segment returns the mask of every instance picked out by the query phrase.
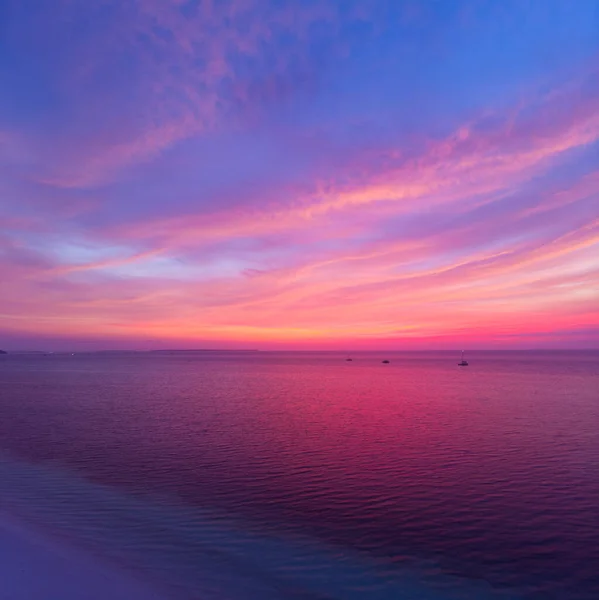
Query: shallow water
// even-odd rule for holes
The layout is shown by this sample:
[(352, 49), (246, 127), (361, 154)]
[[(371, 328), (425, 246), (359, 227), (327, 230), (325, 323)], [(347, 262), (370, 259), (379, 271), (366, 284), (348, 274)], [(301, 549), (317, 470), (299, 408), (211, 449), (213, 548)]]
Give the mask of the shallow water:
[(1, 507), (131, 568), (181, 597), (250, 598), (542, 598), (595, 599), (599, 597), (599, 353), (546, 353), (470, 353), (470, 367), (459, 369), (454, 354), (354, 354), (352, 363), (335, 353), (169, 354), (10, 356), (0, 359)]

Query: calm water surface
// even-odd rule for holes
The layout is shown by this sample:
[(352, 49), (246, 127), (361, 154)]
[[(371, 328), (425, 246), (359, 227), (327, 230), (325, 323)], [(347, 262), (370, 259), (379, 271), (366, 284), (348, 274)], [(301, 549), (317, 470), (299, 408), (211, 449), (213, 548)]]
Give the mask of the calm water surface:
[(143, 572), (182, 598), (448, 598), (599, 599), (599, 352), (522, 353), (471, 353), (469, 368), (458, 368), (454, 354), (355, 354), (351, 363), (336, 353), (256, 353), (0, 356), (0, 506)]

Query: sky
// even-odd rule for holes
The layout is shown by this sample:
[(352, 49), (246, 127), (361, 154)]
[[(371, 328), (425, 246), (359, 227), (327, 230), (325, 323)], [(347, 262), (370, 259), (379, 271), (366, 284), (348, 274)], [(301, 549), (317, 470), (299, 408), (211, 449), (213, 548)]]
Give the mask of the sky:
[(3, 0), (0, 11), (0, 349), (256, 348), (260, 349), (599, 348), (599, 3), (595, 0), (162, 0)]

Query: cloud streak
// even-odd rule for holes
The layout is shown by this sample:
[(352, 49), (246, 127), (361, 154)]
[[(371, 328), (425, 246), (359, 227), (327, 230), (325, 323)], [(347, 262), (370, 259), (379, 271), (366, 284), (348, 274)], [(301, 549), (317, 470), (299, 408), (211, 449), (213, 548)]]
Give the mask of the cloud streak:
[[(479, 346), (599, 344), (599, 100), (598, 43), (583, 27), (583, 4), (570, 23), (546, 23), (545, 38), (527, 30), (511, 41), (550, 52), (546, 39), (576, 29), (579, 41), (561, 49), (570, 58), (558, 73), (532, 61), (521, 74), (516, 56), (503, 71), (505, 34), (497, 22), (437, 14), (432, 4), (416, 18), (401, 10), (392, 21), (393, 4), (380, 1), (364, 7), (331, 2), (300, 5), (290, 2), (97, 2), (65, 2), (58, 16), (46, 2), (30, 13), (15, 9), (7, 37), (24, 58), (11, 67), (15, 98), (0, 96), (0, 266), (2, 280), (0, 328), (11, 340), (98, 339), (133, 347), (156, 339), (192, 347), (199, 340), (222, 345), (276, 347), (370, 347)], [(393, 59), (421, 46), (413, 38), (415, 26), (424, 38), (442, 35), (448, 73), (461, 77), (462, 94), (453, 91), (454, 81), (441, 79), (435, 62), (424, 50), (416, 68)], [(427, 119), (415, 121), (408, 95), (431, 97), (441, 86), (447, 95), (428, 105)], [(478, 47), (497, 73), (483, 85), (470, 60)], [(48, 82), (44, 93), (16, 76), (19, 68)], [(74, 35), (75, 54), (51, 40)], [(42, 48), (51, 49), (39, 64), (26, 57)], [(487, 93), (492, 82), (508, 90), (500, 98)], [(370, 82), (369, 94), (357, 93), (364, 80)]]

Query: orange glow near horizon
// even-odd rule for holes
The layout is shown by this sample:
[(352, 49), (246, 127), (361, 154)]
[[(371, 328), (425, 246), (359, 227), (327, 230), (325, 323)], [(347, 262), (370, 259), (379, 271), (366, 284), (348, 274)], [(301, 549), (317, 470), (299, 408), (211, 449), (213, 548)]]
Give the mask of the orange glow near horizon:
[[(334, 0), (311, 9), (256, 2), (220, 7), (201, 3), (202, 15), (189, 15), (176, 3), (142, 3), (130, 13), (116, 6), (88, 40), (76, 40), (70, 63), (61, 52), (49, 53), (35, 70), (17, 34), (44, 22), (52, 40), (69, 39), (78, 20), (94, 15), (101, 5), (93, 0), (81, 14), (72, 7), (72, 20), (55, 18), (43, 8), (14, 18), (14, 57), (14, 102), (0, 100), (0, 276), (0, 348), (136, 348), (183, 347), (320, 348), (599, 347), (599, 43), (583, 28), (559, 49), (499, 13), (465, 30), (459, 15), (422, 14), (419, 26), (429, 41), (458, 36), (464, 46), (447, 42), (445, 74), (440, 77), (436, 56), (404, 34), (414, 25), (398, 16), (393, 26), (378, 8), (345, 13)], [(552, 53), (561, 66), (554, 71), (511, 55), (506, 35), (531, 52)], [(52, 93), (19, 88), (19, 71), (35, 75), (37, 68), (51, 84)], [(570, 17), (562, 14), (544, 24), (560, 31)], [(417, 58), (420, 76), (405, 67), (406, 57)], [(379, 63), (365, 63), (360, 53), (379, 57)], [(371, 32), (354, 27), (368, 22)]]

